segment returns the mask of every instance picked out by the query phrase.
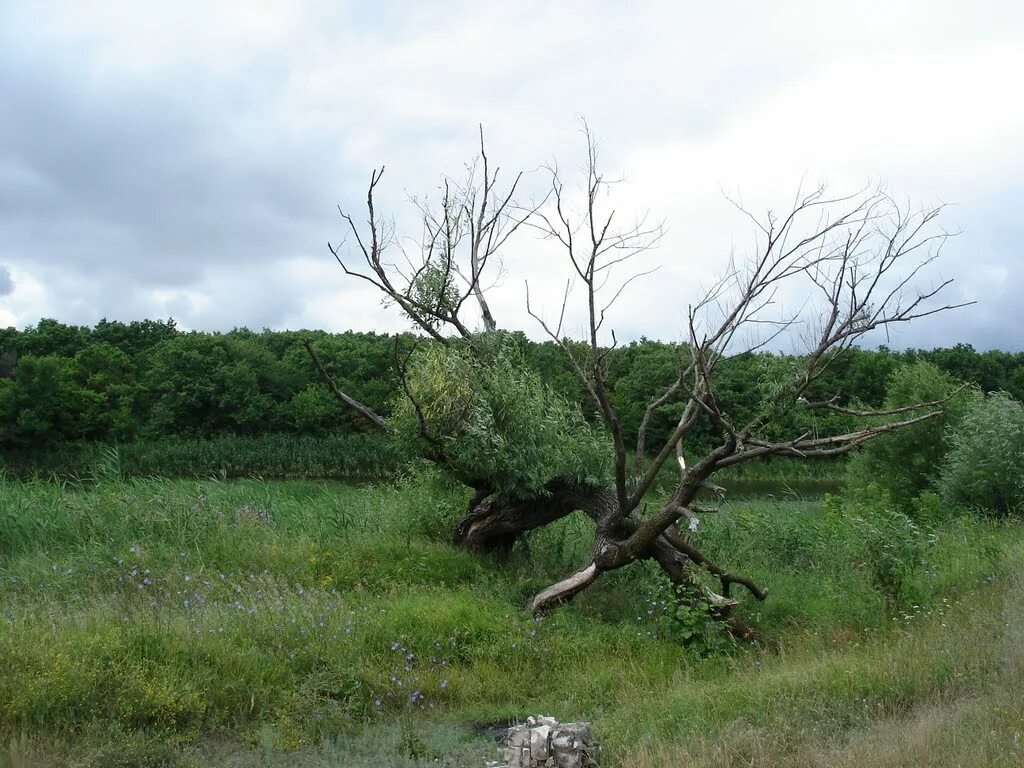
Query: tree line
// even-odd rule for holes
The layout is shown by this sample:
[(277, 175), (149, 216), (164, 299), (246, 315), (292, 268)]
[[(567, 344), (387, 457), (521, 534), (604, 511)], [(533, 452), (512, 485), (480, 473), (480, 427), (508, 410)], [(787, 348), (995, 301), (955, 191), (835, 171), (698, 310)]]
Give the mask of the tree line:
[[(45, 318), (32, 327), (0, 329), (0, 449), (40, 449), (80, 441), (122, 443), (174, 437), (202, 439), (226, 436), (252, 437), (272, 434), (317, 435), (363, 431), (358, 415), (343, 407), (328, 390), (303, 345), (310, 340), (333, 379), (342, 389), (378, 413), (390, 414), (401, 388), (394, 363), (419, 341), (413, 334), (341, 333), (236, 329), (225, 333), (181, 331), (173, 320), (101, 321), (93, 327), (75, 326)], [(821, 397), (839, 396), (839, 402), (880, 406), (885, 399), (887, 383), (899, 367), (924, 360), (956, 379), (977, 385), (982, 391), (1003, 391), (1024, 400), (1024, 353), (979, 352), (965, 343), (931, 350), (853, 349), (838, 359), (815, 385)], [(613, 349), (608, 356), (608, 390), (620, 415), (624, 436), (633, 442), (651, 396), (669, 386), (678, 374), (678, 345), (644, 339)], [(800, 362), (797, 356), (758, 351), (722, 362), (718, 398), (722, 408), (740, 422), (762, 402), (765, 389)], [(524, 360), (553, 389), (593, 418), (592, 406), (565, 362), (565, 353), (553, 342), (535, 342), (520, 334), (512, 334)], [(664, 438), (675, 424), (671, 402), (652, 417), (647, 431), (652, 440)], [(714, 436), (697, 434), (692, 439), (699, 443)], [(796, 410), (787, 419), (810, 418)]]

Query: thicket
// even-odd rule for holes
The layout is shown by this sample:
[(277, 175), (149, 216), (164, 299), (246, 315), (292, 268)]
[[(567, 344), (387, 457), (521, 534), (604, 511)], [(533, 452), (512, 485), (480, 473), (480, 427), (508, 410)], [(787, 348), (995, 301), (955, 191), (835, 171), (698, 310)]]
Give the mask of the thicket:
[(930, 362), (919, 361), (896, 369), (888, 380), (882, 409), (898, 409), (924, 402), (941, 403), (941, 415), (867, 443), (849, 462), (846, 480), (851, 487), (860, 488), (874, 483), (901, 507), (909, 508), (913, 500), (934, 484), (951, 435), (957, 431), (967, 414), (983, 396), (976, 387), (966, 385)]
[(1004, 393), (995, 393), (972, 404), (957, 428), (947, 435), (947, 447), (936, 482), (936, 488), (948, 504), (969, 506), (998, 514), (1024, 510), (1024, 405)]
[[(23, 330), (0, 329), (0, 446), (9, 467), (47, 464), (55, 454), (69, 456), (88, 443), (135, 445), (164, 441), (164, 452), (199, 451), (200, 440), (261, 437), (273, 467), (305, 450), (302, 466), (318, 464), (316, 452), (302, 441), (283, 438), (360, 433), (359, 417), (339, 405), (323, 384), (301, 342), (311, 339), (333, 378), (343, 390), (380, 413), (390, 414), (400, 388), (394, 366), (396, 353), (405, 354), (414, 341), (414, 336), (351, 332), (236, 330), (227, 333), (183, 332), (172, 321), (100, 322), (92, 329), (44, 320)], [(900, 366), (927, 361), (950, 378), (974, 384), (982, 391), (1003, 391), (1018, 399), (1024, 398), (1024, 353), (978, 352), (966, 345), (928, 351), (855, 350), (836, 361), (817, 384), (815, 397), (839, 396), (838, 403), (877, 406), (898, 401), (898, 392), (885, 399), (889, 379)], [(647, 402), (675, 378), (678, 363), (676, 346), (642, 338), (609, 354), (609, 392), (621, 417), (626, 440), (633, 441)], [(794, 366), (795, 357), (760, 352), (741, 356), (721, 364), (719, 399), (724, 411), (740, 423), (757, 408), (782, 370)], [(507, 352), (524, 360), (547, 390), (578, 406), (587, 418), (593, 415), (572, 374), (566, 369), (564, 353), (553, 344), (532, 342), (521, 334), (511, 334)], [(325, 475), (345, 476), (362, 458), (370, 464), (389, 450), (375, 445), (362, 454), (346, 453)], [(648, 441), (660, 440), (674, 425), (676, 404), (669, 402), (651, 419)], [(798, 408), (778, 427), (783, 430), (833, 428)], [(692, 438), (695, 450), (714, 436), (697, 432)], [(146, 451), (127, 447), (123, 453), (129, 462)], [(239, 462), (260, 465), (255, 450)], [(185, 446), (175, 450), (166, 447), (173, 438)]]
[(365, 481), (391, 476), (401, 469), (406, 460), (398, 451), (393, 441), (379, 434), (337, 432), (320, 435), (265, 434), (251, 437), (223, 435), (203, 439), (176, 437), (141, 440), (117, 445), (93, 442), (72, 442), (35, 450), (10, 450), (3, 453), (0, 468), (13, 476), (55, 476), (72, 480), (88, 480), (113, 473), (125, 477), (237, 478), (288, 479), (328, 479), (348, 481)]

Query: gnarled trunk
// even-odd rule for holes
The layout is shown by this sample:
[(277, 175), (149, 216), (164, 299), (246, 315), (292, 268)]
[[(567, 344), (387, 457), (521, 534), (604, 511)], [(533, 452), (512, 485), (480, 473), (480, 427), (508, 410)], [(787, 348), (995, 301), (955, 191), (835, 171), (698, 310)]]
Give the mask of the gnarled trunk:
[(452, 543), (464, 549), (499, 556), (508, 554), (519, 537), (529, 531), (546, 525), (579, 510), (597, 521), (617, 504), (614, 489), (556, 479), (547, 484), (545, 495), (525, 500), (510, 500), (497, 495), (484, 498), (478, 492), (468, 513), (456, 524)]
[[(747, 626), (729, 615), (738, 601), (728, 596), (731, 583), (742, 583), (760, 601), (767, 595), (748, 579), (728, 573), (710, 561), (682, 536), (670, 530), (659, 536), (642, 552), (624, 554), (623, 543), (639, 528), (642, 520), (635, 514), (614, 524), (618, 507), (616, 489), (555, 479), (548, 484), (545, 495), (525, 500), (511, 500), (479, 491), (471, 502), (469, 511), (454, 528), (453, 543), (461, 548), (494, 556), (507, 556), (516, 542), (523, 534), (579, 511), (591, 518), (597, 527), (590, 561), (582, 568), (537, 594), (530, 603), (531, 611), (540, 612), (571, 598), (595, 582), (602, 572), (622, 567), (638, 559), (650, 559), (658, 563), (674, 585), (688, 588), (707, 602), (715, 614), (726, 620), (736, 637), (747, 638), (754, 634)], [(723, 596), (699, 585), (695, 572), (702, 568), (722, 581)]]

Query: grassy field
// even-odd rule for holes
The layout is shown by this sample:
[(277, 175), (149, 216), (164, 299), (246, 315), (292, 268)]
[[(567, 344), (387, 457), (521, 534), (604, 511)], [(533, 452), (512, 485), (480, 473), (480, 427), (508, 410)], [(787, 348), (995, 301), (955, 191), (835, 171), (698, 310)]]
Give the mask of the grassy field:
[(1019, 766), (1024, 760), (1024, 534), (1018, 524), (959, 517), (910, 531), (913, 546), (891, 546), (904, 532), (859, 506), (787, 494), (736, 501), (706, 522), (699, 541), (727, 566), (747, 572), (772, 592), (766, 603), (745, 605), (743, 616), (762, 631), (758, 644), (733, 646), (710, 626), (685, 645), (666, 611), (669, 595), (654, 573), (638, 567), (607, 575), (573, 603), (538, 621), (523, 610), (529, 596), (585, 558), (589, 522), (572, 517), (531, 536), (530, 547), (500, 566), (454, 549), (444, 542), (465, 496), (426, 475), (369, 487), (295, 481), (121, 480), (115, 472), (87, 484), (0, 480), (0, 765), (235, 765), (432, 765), (447, 755), (458, 765), (480, 766), (494, 755), (487, 728), (535, 712), (591, 720), (604, 747), (604, 766)]

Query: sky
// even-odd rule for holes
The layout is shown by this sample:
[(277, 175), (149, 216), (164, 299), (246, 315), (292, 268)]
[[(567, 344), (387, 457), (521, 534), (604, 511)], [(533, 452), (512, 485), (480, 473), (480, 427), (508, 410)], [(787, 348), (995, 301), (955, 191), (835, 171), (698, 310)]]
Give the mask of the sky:
[[(924, 284), (954, 277), (945, 300), (976, 304), (915, 322), (870, 342), (922, 348), (966, 342), (979, 349), (1024, 350), (1024, 103), (1019, 92), (1024, 63), (1024, 6), (1010, 2), (556, 2), (191, 2), (0, 1), (0, 326), (25, 327), (46, 316), (70, 323), (173, 317), (183, 329), (227, 330), (232, 327), (395, 331), (409, 327), (369, 286), (344, 275), (325, 246), (345, 235), (337, 206), (360, 214), (370, 171), (386, 164), (378, 203), (403, 237), (418, 234), (411, 196), (436, 195), (443, 174), (459, 177), (476, 150), (478, 125), (485, 129), (489, 156), (506, 176), (524, 170), (523, 194), (542, 194), (544, 165), (557, 162), (571, 183), (583, 164), (582, 118), (598, 138), (602, 167), (620, 182), (614, 189), (616, 211), (645, 212), (665, 223), (666, 234), (642, 264), (659, 271), (630, 285), (608, 320), (620, 338), (681, 339), (688, 306), (729, 262), (754, 248), (752, 225), (726, 198), (739, 198), (754, 212), (784, 209), (800, 185), (827, 183), (837, 193), (882, 183), (894, 196), (924, 206), (947, 204), (940, 225), (956, 233)], [(556, 314), (569, 265), (550, 243), (523, 229), (503, 253), (504, 275), (488, 295), (499, 324), (541, 334), (525, 310), (525, 284), (544, 315)], [(582, 319), (573, 309), (567, 330), (579, 331)]]

